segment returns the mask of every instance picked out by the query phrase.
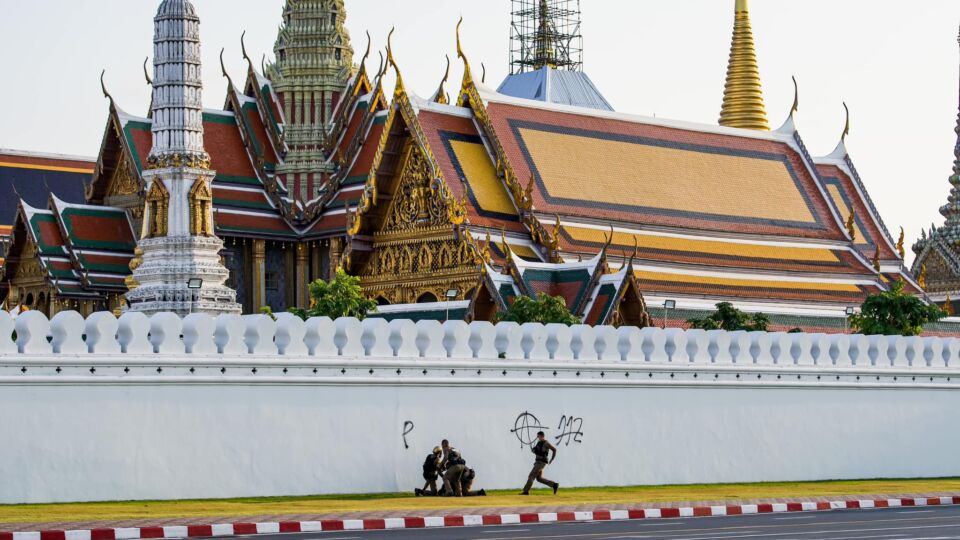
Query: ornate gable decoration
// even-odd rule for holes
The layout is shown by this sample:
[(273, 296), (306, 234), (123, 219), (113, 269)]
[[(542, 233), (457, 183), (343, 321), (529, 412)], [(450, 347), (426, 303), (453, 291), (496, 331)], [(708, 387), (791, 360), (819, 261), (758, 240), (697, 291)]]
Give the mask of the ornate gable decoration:
[(464, 222), (466, 213), (465, 206), (454, 200), (448, 200), (434, 180), (431, 169), (424, 155), (416, 145), (410, 145), (399, 185), (387, 214), (383, 229), (380, 234), (402, 233), (419, 229), (459, 225)]

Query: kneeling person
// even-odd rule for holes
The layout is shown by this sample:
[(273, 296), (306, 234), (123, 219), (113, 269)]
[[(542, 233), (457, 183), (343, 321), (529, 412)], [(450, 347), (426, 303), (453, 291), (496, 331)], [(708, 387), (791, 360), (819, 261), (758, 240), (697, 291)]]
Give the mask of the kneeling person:
[(463, 496), (463, 492), (461, 480), (464, 473), (467, 469), (465, 460), (456, 448), (450, 447), (447, 453), (447, 457), (444, 463), (446, 468), (443, 478), (444, 485), (447, 496), (455, 496), (459, 497)]

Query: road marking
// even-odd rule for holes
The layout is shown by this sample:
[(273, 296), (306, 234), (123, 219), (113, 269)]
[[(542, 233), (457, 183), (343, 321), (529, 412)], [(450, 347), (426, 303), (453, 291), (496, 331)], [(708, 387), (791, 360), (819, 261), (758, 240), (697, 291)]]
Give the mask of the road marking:
[(900, 511), (896, 513), (899, 514), (916, 514), (929, 513), (933, 513), (936, 511), (932, 510), (914, 510), (912, 511)]
[(820, 516), (808, 515), (810, 516), (804, 516), (782, 517), (777, 517), (772, 519), (779, 521), (786, 520), (799, 520), (812, 519), (816, 519)]
[(485, 534), (498, 534), (512, 532), (528, 532), (531, 530), (529, 529), (509, 529), (507, 530), (501, 530), (481, 531)]
[[(658, 530), (655, 534), (659, 535), (675, 533), (687, 538), (693, 533), (700, 535), (711, 535), (718, 539), (743, 538), (780, 537), (792, 535), (811, 535), (828, 533), (901, 531), (919, 529), (934, 529), (960, 525), (956, 522), (922, 526), (820, 531), (785, 533), (755, 533), (756, 530), (771, 529), (781, 530), (788, 529), (807, 529), (818, 526), (843, 526), (874, 525), (882, 523), (932, 522), (956, 520), (956, 516), (933, 517), (925, 517), (867, 520), (855, 520), (820, 524), (816, 523), (806, 523), (775, 525), (745, 525), (734, 527), (722, 527), (711, 529), (700, 528), (691, 530), (677, 529)], [(587, 538), (608, 539), (625, 533), (590, 533), (559, 535), (551, 535), (550, 538)], [(498, 540), (538, 540), (544, 537), (534, 536), (504, 537)], [(655, 522), (634, 521), (634, 525), (655, 525)], [(660, 525), (681, 525), (687, 523), (681, 522), (661, 522)], [(710, 536), (700, 536), (699, 540), (708, 540)], [(735, 536), (717, 536), (731, 533)], [(875, 539), (876, 535), (862, 537)], [(642, 530), (637, 533), (643, 534)]]

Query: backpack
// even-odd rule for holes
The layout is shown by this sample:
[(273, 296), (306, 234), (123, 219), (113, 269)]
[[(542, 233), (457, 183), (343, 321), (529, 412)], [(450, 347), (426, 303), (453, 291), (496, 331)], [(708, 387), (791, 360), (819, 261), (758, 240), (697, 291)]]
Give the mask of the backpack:
[(436, 455), (431, 453), (427, 457), (423, 465), (423, 474), (436, 474), (438, 471), (438, 465)]
[(455, 449), (451, 448), (448, 454), (447, 462), (447, 466), (466, 465), (466, 463), (459, 452)]

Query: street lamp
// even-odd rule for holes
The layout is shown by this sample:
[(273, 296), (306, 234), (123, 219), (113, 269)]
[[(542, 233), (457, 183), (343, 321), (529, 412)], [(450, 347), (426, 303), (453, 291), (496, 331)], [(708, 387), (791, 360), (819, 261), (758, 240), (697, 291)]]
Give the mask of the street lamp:
[(677, 304), (675, 300), (665, 300), (663, 306), (664, 310), (663, 327), (664, 330), (666, 327), (668, 310), (676, 309)]
[(202, 288), (203, 284), (203, 279), (199, 278), (191, 278), (187, 281), (186, 285), (188, 289), (191, 293), (191, 298), (189, 306), (189, 313), (192, 314), (192, 310), (193, 304), (195, 300), (196, 291)]
[(844, 320), (845, 324), (845, 333), (849, 333), (849, 321), (850, 317), (856, 314), (856, 307), (847, 307), (845, 311), (846, 316)]
[(449, 311), (450, 313), (449, 303), (459, 295), (459, 290), (456, 288), (448, 289), (445, 295), (447, 304), (446, 309), (446, 321), (449, 321)]

